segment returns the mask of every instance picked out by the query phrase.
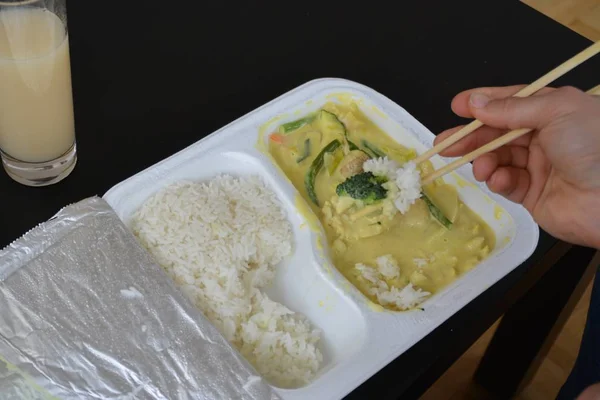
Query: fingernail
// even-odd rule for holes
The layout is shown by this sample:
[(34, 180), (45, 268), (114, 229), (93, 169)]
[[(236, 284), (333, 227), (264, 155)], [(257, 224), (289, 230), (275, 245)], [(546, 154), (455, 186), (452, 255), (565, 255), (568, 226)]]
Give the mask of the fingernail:
[(479, 93), (472, 93), (470, 97), (470, 103), (473, 107), (478, 108), (483, 108), (489, 103), (490, 99), (486, 95)]

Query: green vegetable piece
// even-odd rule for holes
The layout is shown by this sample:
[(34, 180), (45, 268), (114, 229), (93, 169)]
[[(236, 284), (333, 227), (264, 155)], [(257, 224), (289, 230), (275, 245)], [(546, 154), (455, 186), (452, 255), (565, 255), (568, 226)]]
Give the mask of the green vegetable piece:
[[(346, 127), (344, 124), (335, 114), (325, 110), (321, 110), (319, 113), (319, 122), (321, 129), (323, 133), (330, 132), (343, 136), (348, 145), (349, 151), (356, 150), (361, 150), (357, 145), (348, 139), (348, 132)], [(367, 155), (372, 156), (368, 152)]]
[(445, 227), (449, 230), (452, 226), (452, 222), (449, 219), (445, 217), (441, 210), (424, 194), (421, 195), (423, 199), (427, 205), (432, 216)]
[(371, 157), (376, 158), (384, 157), (387, 155), (386, 154), (377, 148), (377, 147), (365, 140), (362, 140), (361, 143), (365, 150)]
[(417, 156), (415, 149), (390, 148), (386, 146), (382, 146), (381, 149), (382, 153), (386, 154), (389, 158), (398, 162), (402, 164), (413, 159)]
[(323, 134), (332, 133), (340, 136), (345, 138), (347, 133), (345, 125), (338, 119), (336, 115), (332, 113), (325, 110), (320, 110), (318, 116), (318, 123), (321, 130)]
[(336, 192), (338, 196), (348, 196), (358, 200), (362, 200), (366, 204), (370, 204), (383, 199), (387, 196), (387, 190), (381, 185), (387, 181), (386, 177), (374, 176), (372, 172), (362, 172), (348, 178), (336, 187)]
[(388, 181), (388, 178), (385, 176), (374, 176), (375, 181), (380, 184), (382, 184)]
[(304, 144), (303, 154), (299, 157), (296, 160), (297, 163), (300, 163), (306, 159), (310, 156), (310, 139), (306, 138), (308, 139), (305, 139)]
[(324, 156), (325, 154), (334, 152), (341, 144), (340, 140), (335, 139), (322, 149), (320, 153), (316, 157), (313, 161), (307, 172), (305, 176), (305, 185), (308, 195), (315, 205), (319, 206), (318, 199), (314, 187), (316, 177), (322, 168), (324, 163)]
[(351, 151), (356, 150), (360, 150), (360, 149), (356, 144), (349, 140), (347, 140), (347, 142), (349, 146), (349, 150)]
[(288, 134), (289, 133), (299, 129), (302, 127), (311, 123), (314, 121), (315, 117), (316, 116), (313, 115), (299, 119), (295, 121), (289, 122), (281, 125), (279, 129), (280, 133)]
[(324, 164), (329, 176), (333, 175), (335, 171), (344, 157), (343, 153), (338, 149), (332, 153), (328, 153), (324, 155)]

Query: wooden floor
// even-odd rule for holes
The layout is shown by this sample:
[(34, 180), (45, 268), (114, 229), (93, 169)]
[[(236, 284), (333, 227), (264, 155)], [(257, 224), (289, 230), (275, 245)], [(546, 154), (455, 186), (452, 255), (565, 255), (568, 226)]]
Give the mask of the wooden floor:
[[(531, 382), (515, 399), (520, 400), (545, 400), (554, 399), (570, 372), (577, 356), (589, 305), (591, 290), (590, 284), (565, 325)], [(497, 326), (498, 321), (422, 396), (420, 400), (475, 400), (484, 399), (485, 395), (470, 381)]]
[(600, 40), (600, 0), (523, 0), (523, 2), (569, 28), (594, 41)]

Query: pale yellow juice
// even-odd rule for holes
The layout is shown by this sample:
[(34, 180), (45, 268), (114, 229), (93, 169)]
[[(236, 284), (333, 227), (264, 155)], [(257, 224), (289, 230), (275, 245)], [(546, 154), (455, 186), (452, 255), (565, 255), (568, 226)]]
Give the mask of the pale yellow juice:
[(74, 142), (75, 136), (68, 36), (63, 22), (52, 12), (32, 8), (14, 10), (0, 11), (0, 148), (3, 152), (16, 159), (28, 162), (41, 162), (53, 160), (67, 152)]

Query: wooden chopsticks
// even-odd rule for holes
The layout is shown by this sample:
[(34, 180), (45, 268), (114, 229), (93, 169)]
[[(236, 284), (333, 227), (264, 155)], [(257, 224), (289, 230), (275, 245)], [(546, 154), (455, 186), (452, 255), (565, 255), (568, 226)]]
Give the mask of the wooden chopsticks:
[[(436, 179), (474, 160), (478, 157), (484, 154), (492, 151), (530, 132), (533, 129), (523, 128), (521, 129), (513, 130), (475, 150), (469, 153), (457, 160), (435, 171), (422, 179), (422, 184), (426, 185), (432, 182)], [(600, 95), (600, 84), (587, 92), (589, 95)]]
[[(527, 97), (543, 88), (566, 73), (600, 52), (600, 40), (535, 81), (526, 87), (517, 92), (512, 96), (519, 97)], [(428, 159), (444, 150), (482, 126), (482, 122), (478, 120), (474, 120), (457, 132), (453, 134), (426, 152), (414, 159), (414, 163), (418, 164)], [(463, 159), (476, 152), (477, 150), (473, 152), (439, 170), (440, 171), (446, 171), (441, 174), (437, 171), (429, 176), (424, 178), (423, 182), (429, 182), (472, 160), (462, 162)], [(526, 133), (522, 133), (518, 136), (515, 132), (524, 130), (516, 130), (495, 140), (508, 140), (503, 138), (509, 134), (513, 134), (511, 139), (503, 143), (504, 144)], [(448, 169), (451, 165), (456, 165), (453, 169)], [(435, 174), (436, 178), (428, 179)]]

